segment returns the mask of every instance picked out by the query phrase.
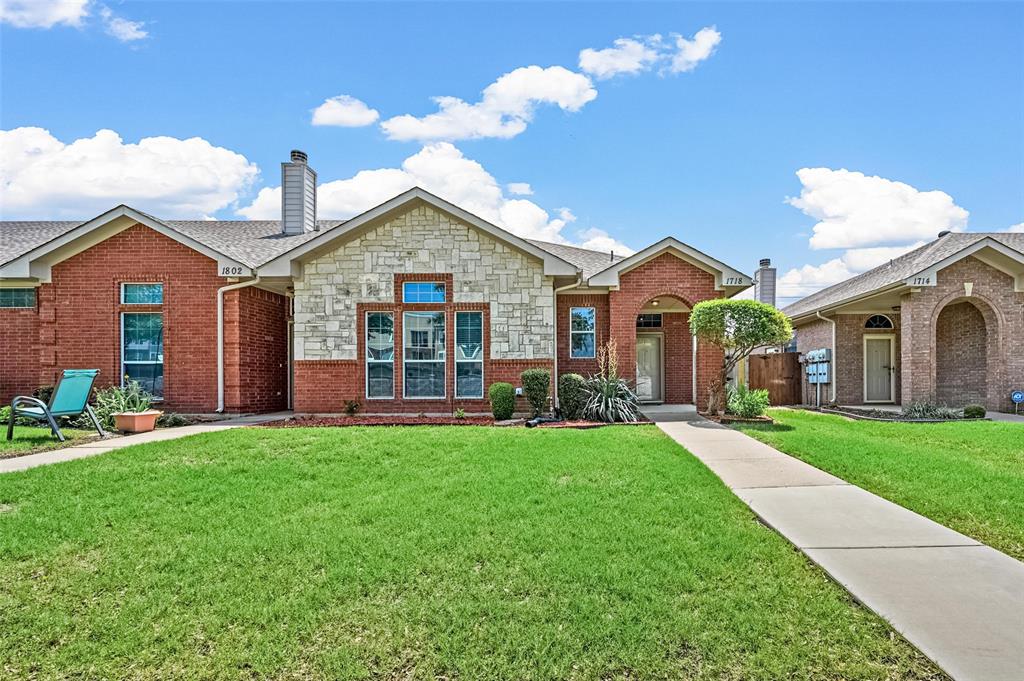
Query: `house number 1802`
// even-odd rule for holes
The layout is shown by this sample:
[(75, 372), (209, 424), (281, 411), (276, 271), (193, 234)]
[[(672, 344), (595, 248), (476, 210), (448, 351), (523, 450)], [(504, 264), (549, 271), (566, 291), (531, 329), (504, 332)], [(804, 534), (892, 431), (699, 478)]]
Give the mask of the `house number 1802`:
[(224, 276), (240, 275), (243, 274), (243, 268), (240, 266), (222, 266), (221, 271), (221, 275)]

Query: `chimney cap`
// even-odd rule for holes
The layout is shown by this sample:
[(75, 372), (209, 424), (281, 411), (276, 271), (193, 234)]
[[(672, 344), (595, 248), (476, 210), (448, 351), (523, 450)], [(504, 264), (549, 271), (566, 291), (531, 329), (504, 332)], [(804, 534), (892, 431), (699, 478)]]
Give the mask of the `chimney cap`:
[(760, 259), (759, 264), (760, 267), (770, 267), (771, 265), (771, 259), (769, 258), (762, 258), (764, 259)]
[(290, 153), (290, 158), (293, 163), (297, 163), (306, 164), (308, 161), (308, 157), (306, 153), (300, 150), (294, 149)]
[(952, 233), (951, 232), (950, 230), (943, 230), (938, 233), (937, 237), (940, 238), (944, 237)]

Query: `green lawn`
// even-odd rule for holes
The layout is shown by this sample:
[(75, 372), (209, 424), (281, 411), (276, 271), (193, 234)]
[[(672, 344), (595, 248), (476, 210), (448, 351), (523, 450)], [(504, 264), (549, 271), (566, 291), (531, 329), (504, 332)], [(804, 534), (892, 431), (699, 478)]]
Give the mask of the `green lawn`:
[(985, 422), (954, 422), (934, 424), (890, 423), (852, 420), (837, 416), (797, 410), (772, 410), (778, 426), (738, 425), (744, 432), (802, 460), (1024, 561), (1024, 425), (1013, 423)]
[(67, 428), (61, 428), (62, 432), (67, 439), (65, 443), (59, 442), (49, 429), (29, 426), (15, 426), (13, 438), (10, 442), (6, 438), (7, 424), (3, 422), (0, 434), (0, 459), (70, 446), (88, 439), (98, 437), (95, 431), (78, 430)]
[(13, 678), (177, 678), (746, 679), (941, 679), (935, 667), (753, 516), (704, 466), (651, 426), (575, 431), (480, 428), (243, 429), (127, 448), (109, 454), (0, 477), (0, 674)]

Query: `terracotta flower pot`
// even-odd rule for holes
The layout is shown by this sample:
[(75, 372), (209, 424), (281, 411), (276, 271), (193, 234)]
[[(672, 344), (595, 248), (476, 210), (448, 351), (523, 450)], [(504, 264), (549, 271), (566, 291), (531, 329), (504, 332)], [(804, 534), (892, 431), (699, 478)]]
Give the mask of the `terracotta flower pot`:
[(157, 419), (162, 413), (162, 411), (150, 409), (142, 412), (131, 412), (114, 414), (115, 425), (117, 430), (127, 433), (139, 433), (151, 431), (155, 429)]

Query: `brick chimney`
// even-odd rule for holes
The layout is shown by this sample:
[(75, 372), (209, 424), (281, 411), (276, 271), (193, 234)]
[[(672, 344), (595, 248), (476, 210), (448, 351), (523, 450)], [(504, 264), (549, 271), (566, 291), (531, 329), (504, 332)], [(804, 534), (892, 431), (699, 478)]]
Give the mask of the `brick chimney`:
[(299, 150), (292, 150), (290, 155), (291, 161), (281, 164), (282, 176), (282, 233), (287, 234), (300, 234), (316, 230), (316, 173), (309, 167), (307, 154)]
[(754, 299), (772, 306), (776, 306), (776, 268), (772, 267), (770, 258), (765, 258), (760, 260), (758, 269), (755, 274), (754, 291)]

